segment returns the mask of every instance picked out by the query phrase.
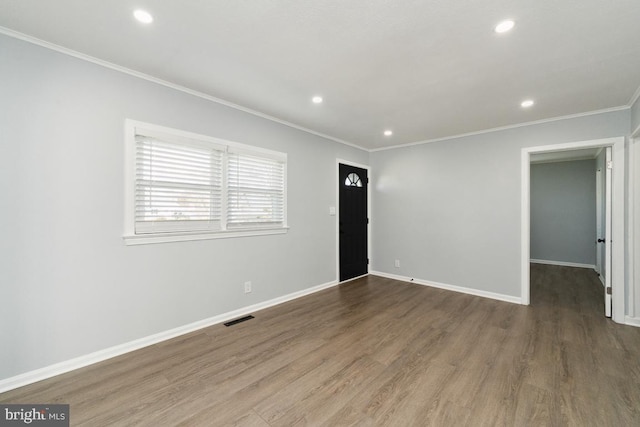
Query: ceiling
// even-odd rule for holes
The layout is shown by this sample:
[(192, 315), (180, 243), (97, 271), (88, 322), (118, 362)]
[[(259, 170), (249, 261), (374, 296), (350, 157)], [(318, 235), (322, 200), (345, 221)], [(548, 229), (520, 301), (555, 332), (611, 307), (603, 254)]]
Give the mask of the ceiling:
[[(182, 0), (0, 0), (0, 25), (5, 33), (18, 32), (215, 97), (341, 141), (372, 149), (436, 139), (551, 118), (629, 106), (640, 85), (640, 0), (395, 0)], [(144, 8), (154, 16), (154, 22), (144, 26), (131, 16), (136, 8)], [(493, 31), (496, 24), (506, 18), (515, 20), (515, 29), (502, 35)], [(524, 110), (519, 103), (528, 98), (535, 100), (534, 106)], [(317, 94), (324, 98), (323, 104), (313, 104), (310, 99)], [(390, 137), (382, 135), (386, 128), (394, 132)]]

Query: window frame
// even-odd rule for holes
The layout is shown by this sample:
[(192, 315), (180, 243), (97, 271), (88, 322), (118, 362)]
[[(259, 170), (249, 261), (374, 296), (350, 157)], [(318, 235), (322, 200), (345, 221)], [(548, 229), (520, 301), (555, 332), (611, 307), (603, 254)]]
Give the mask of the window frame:
[[(125, 119), (125, 192), (125, 224), (123, 238), (125, 245), (133, 245), (240, 237), (266, 235), (283, 234), (288, 232), (287, 213), (287, 154), (259, 147), (252, 146), (222, 139), (129, 119)], [(213, 148), (223, 148), (222, 163), (222, 209), (221, 230), (163, 231), (136, 234), (136, 138), (138, 134), (151, 137), (159, 135), (178, 140), (194, 140), (200, 143), (208, 144)], [(259, 157), (277, 160), (283, 163), (283, 220), (282, 225), (254, 226), (243, 228), (237, 228), (227, 229), (226, 216), (227, 210), (228, 174), (227, 166), (229, 152), (239, 151)]]

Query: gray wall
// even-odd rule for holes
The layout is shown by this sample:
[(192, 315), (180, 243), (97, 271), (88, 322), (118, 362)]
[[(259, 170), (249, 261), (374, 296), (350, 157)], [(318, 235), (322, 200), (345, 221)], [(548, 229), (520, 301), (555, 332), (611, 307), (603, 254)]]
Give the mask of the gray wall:
[(550, 163), (532, 164), (530, 171), (530, 214), (531, 240), (530, 255), (532, 259), (550, 261), (596, 265), (596, 185), (595, 160), (582, 160)]
[[(0, 375), (2, 379), (287, 294), (336, 280), (335, 216), (328, 216), (328, 207), (336, 205), (336, 157), (367, 165), (368, 153), (122, 73), (5, 36), (0, 36), (0, 191), (1, 208), (0, 273), (2, 307), (0, 314)], [(290, 233), (283, 235), (132, 246), (125, 246), (121, 238), (124, 228), (124, 118), (129, 118), (276, 150), (288, 153), (288, 213)], [(243, 294), (243, 282), (253, 281), (253, 293)]]
[[(640, 98), (638, 98), (631, 108), (631, 132), (633, 132), (639, 129), (640, 129)], [(636, 135), (636, 136), (640, 136), (640, 135)]]
[[(630, 119), (628, 110), (555, 121), (396, 149), (372, 152), (371, 159), (373, 180), (372, 215), (372, 270), (516, 297), (521, 295), (520, 260), (521, 148), (628, 135)], [(394, 258), (401, 261), (401, 268), (394, 268)]]

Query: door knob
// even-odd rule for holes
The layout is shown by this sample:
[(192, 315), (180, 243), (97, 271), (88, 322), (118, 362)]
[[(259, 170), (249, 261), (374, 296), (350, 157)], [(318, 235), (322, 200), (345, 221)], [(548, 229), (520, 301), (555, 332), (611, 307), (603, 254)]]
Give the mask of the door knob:
[(597, 243), (604, 243), (605, 241), (605, 239), (597, 239)]

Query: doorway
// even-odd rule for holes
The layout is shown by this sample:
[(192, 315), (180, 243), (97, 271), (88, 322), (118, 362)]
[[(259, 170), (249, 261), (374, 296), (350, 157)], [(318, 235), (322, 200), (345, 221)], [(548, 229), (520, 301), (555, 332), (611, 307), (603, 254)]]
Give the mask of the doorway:
[[(611, 147), (611, 177), (609, 181), (612, 185), (610, 193), (612, 205), (609, 238), (606, 239), (612, 262), (607, 281), (612, 281), (603, 289), (605, 308), (609, 297), (612, 319), (619, 323), (624, 323), (624, 198), (624, 137), (617, 137), (590, 141), (524, 148), (522, 149), (521, 166), (521, 266), (522, 304), (526, 305), (530, 304), (530, 219), (530, 166), (531, 156), (537, 154), (554, 154), (584, 149), (603, 147)], [(611, 289), (607, 298), (607, 286)]]
[[(612, 148), (596, 148), (547, 153), (538, 153), (530, 155), (530, 255), (532, 264), (544, 264), (563, 267), (564, 275), (546, 274), (558, 269), (554, 267), (540, 267), (531, 265), (531, 282), (541, 285), (540, 274), (557, 279), (558, 289), (553, 290), (560, 292), (561, 283), (574, 290), (585, 290), (573, 296), (578, 299), (587, 295), (599, 295), (600, 307), (610, 307), (604, 312), (611, 318), (610, 301), (603, 302), (603, 287), (608, 269), (598, 268), (610, 254), (606, 242), (611, 240), (610, 227), (604, 227), (605, 218), (610, 218), (610, 206), (605, 210), (605, 200), (612, 201), (604, 196), (611, 193), (605, 184), (605, 179), (610, 172), (606, 167), (606, 155)], [(579, 286), (569, 286), (572, 282), (571, 272), (578, 277), (589, 277), (591, 280), (582, 280), (583, 284), (598, 284), (600, 292), (590, 292)], [(532, 297), (541, 295), (538, 290), (531, 289)], [(596, 272), (601, 273), (602, 283), (597, 278)], [(603, 312), (598, 308), (597, 313)], [(584, 270), (580, 272), (576, 268)]]
[(339, 269), (339, 281), (346, 281), (367, 274), (369, 261), (368, 256), (368, 169), (351, 164), (338, 163), (338, 193), (339, 207), (338, 211)]

